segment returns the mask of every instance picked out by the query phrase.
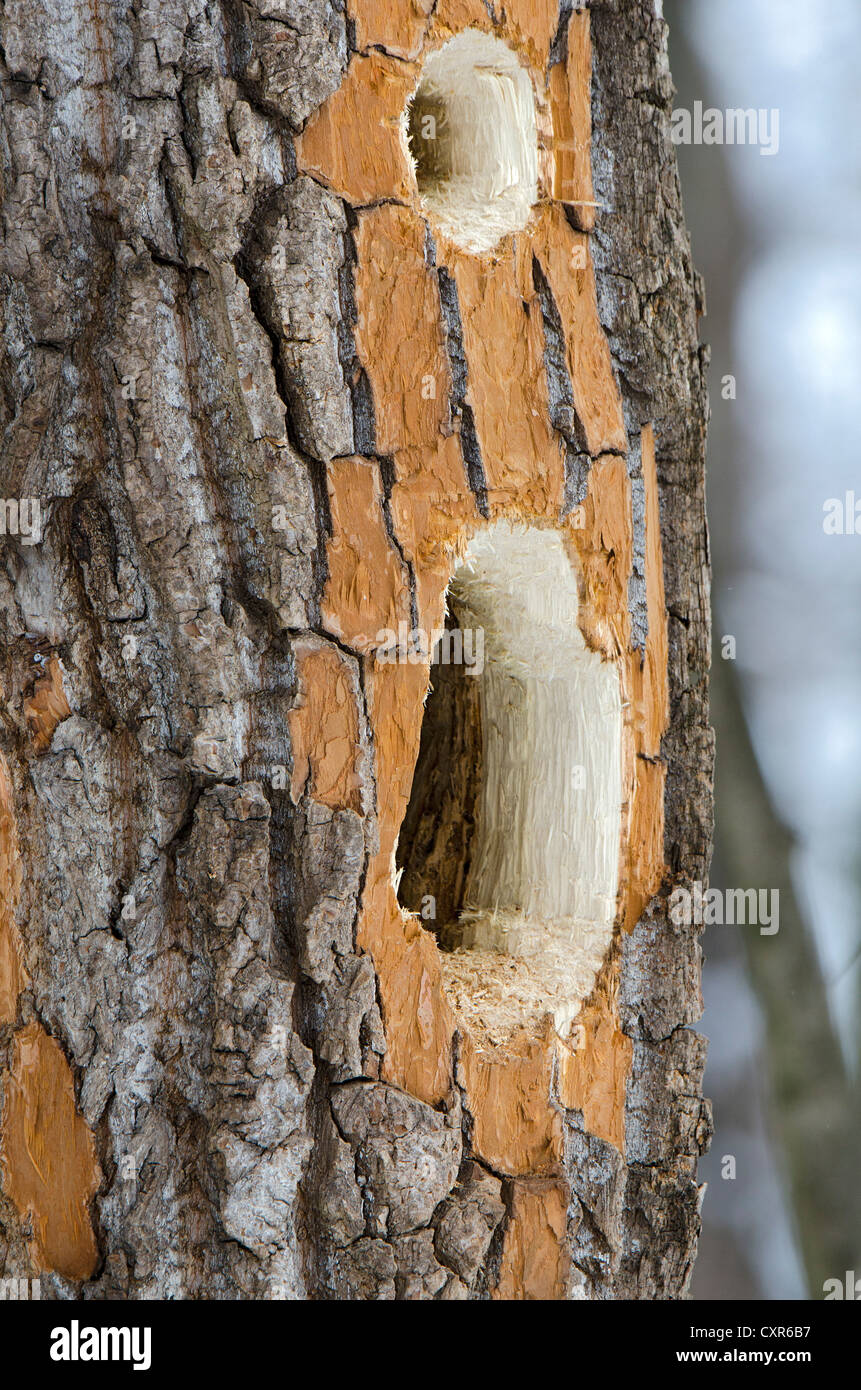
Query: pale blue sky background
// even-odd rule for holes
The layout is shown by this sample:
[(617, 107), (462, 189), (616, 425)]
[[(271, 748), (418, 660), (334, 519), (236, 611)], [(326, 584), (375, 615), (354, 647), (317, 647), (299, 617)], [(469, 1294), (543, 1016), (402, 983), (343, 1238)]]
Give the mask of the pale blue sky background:
[[(859, 899), (861, 788), (861, 535), (825, 536), (822, 525), (824, 500), (861, 490), (857, 413), (861, 402), (861, 162), (859, 158), (861, 7), (857, 0), (833, 0), (818, 6), (791, 0), (664, 0), (678, 106), (779, 108), (780, 148), (771, 158), (748, 146), (679, 148), (687, 220), (712, 311), (702, 323), (702, 338), (712, 343), (709, 496), (716, 636), (731, 632), (737, 639), (737, 666), (756, 751), (778, 813), (796, 837), (795, 876), (802, 905), (812, 923), (846, 1057), (857, 1066), (859, 964), (853, 960), (861, 942)], [(741, 954), (707, 944), (704, 1029), (712, 1043), (706, 1090), (716, 1099), (717, 1136), (703, 1173), (711, 1183), (705, 1206), (705, 1233), (694, 1287), (699, 1296), (804, 1297), (804, 1285), (767, 1124), (767, 1091), (758, 1008), (746, 982)], [(741, 1174), (734, 1184), (720, 1181), (719, 1157), (735, 1152)], [(722, 401), (719, 381), (726, 372), (736, 376), (737, 400)]]

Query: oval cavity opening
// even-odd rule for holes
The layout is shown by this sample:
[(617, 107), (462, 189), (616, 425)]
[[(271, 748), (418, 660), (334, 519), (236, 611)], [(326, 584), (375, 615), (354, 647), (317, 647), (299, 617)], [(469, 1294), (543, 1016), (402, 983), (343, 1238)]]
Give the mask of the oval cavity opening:
[(411, 795), (396, 853), (400, 902), (436, 931), (441, 947), (446, 993), (457, 1014), (480, 1043), (502, 1047), (522, 1028), (539, 1035), (549, 1015), (563, 1038), (590, 992), (612, 940), (617, 902), (622, 805), (622, 712), (618, 668), (587, 647), (578, 625), (577, 579), (561, 532), (499, 521), (475, 535), (449, 584), (447, 629), (437, 642)]
[(439, 228), (462, 248), (474, 252), (490, 251), (505, 234), (525, 228), (538, 191), (538, 146), (534, 99), (529, 74), (506, 43), (478, 31), (467, 30), (450, 40), (426, 59), (419, 83), (405, 113), (405, 134), (422, 206)]

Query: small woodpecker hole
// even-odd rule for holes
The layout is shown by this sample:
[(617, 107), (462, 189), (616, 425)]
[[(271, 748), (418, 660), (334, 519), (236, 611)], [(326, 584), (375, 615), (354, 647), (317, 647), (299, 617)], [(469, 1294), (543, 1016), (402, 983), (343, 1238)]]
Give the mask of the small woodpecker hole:
[(461, 633), (447, 648), (471, 659), (434, 663), (411, 794), (396, 852), (400, 902), (438, 935), (448, 1000), (480, 1045), (505, 1046), (521, 1028), (540, 1035), (549, 1016), (564, 1038), (592, 987), (612, 940), (617, 902), (622, 803), (622, 713), (618, 669), (587, 646), (577, 623), (577, 581), (560, 532), (500, 521), (475, 535), (448, 591), (450, 633)]
[(405, 114), (406, 139), (422, 205), (437, 226), (460, 247), (473, 252), (490, 251), (505, 234), (525, 228), (538, 191), (538, 145), (534, 98), (529, 74), (506, 43), (475, 30), (465, 30), (427, 57), (417, 88)]

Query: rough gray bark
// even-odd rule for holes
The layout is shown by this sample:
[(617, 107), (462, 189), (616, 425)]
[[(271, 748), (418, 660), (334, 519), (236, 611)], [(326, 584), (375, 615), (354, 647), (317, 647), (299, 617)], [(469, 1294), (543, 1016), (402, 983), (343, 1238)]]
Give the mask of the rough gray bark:
[[(350, 36), (340, 4), (297, 0), (143, 0), (136, 6), (92, 0), (7, 0), (2, 17), (3, 254), (2, 495), (42, 498), (42, 543), (2, 542), (0, 608), (4, 639), (2, 747), (11, 769), (24, 864), (20, 920), (29, 977), (15, 1025), (0, 1030), (0, 1060), (8, 1060), (14, 1028), (35, 1018), (59, 1043), (72, 1068), (79, 1109), (94, 1133), (104, 1179), (93, 1210), (100, 1265), (84, 1286), (43, 1274), (43, 1292), (91, 1297), (483, 1297), (506, 1217), (506, 1183), (470, 1162), (467, 1124), (375, 1080), (384, 1045), (371, 960), (355, 950), (354, 925), (374, 816), (291, 801), (271, 783), (273, 769), (291, 763), (287, 715), (295, 694), (294, 639), (318, 631), (328, 519), (324, 479), (329, 458), (370, 448), (367, 400), (353, 360), (347, 213), (340, 200), (294, 170), (292, 136), (342, 78)], [(709, 848), (711, 743), (707, 726), (708, 598), (703, 489), (704, 389), (691, 264), (669, 131), (671, 92), (663, 26), (647, 2), (615, 0), (593, 5), (595, 194), (607, 207), (594, 238), (601, 312), (624, 393), (631, 442), (646, 421), (655, 422), (670, 633), (667, 860), (679, 881), (705, 880)], [(684, 1293), (699, 1227), (695, 1165), (710, 1128), (701, 1093), (703, 1042), (687, 1027), (700, 1015), (698, 929), (673, 926), (657, 902), (626, 942), (622, 1024), (634, 1042), (626, 1160), (568, 1117), (568, 1163), (576, 1198), (569, 1218), (579, 1296), (657, 1298)], [(41, 657), (60, 655), (71, 713), (36, 756), (23, 710)], [(7, 1200), (0, 1207), (0, 1264), (20, 1275), (28, 1269), (27, 1230)]]
[[(650, 3), (592, 4), (593, 78), (593, 171), (597, 198), (607, 206), (593, 237), (601, 318), (609, 336), (625, 402), (630, 441), (640, 423), (654, 421), (669, 634), (670, 727), (661, 747), (668, 764), (665, 839), (665, 859), (677, 883), (706, 882), (711, 851), (713, 738), (708, 722), (708, 671), (710, 660), (709, 565), (704, 488), (707, 350), (698, 346), (697, 317), (704, 307), (702, 285), (693, 269), (669, 124), (673, 92), (665, 45), (665, 27)], [(622, 984), (624, 1029), (634, 1041), (634, 1068), (628, 1091), (628, 1169), (596, 1141), (573, 1133), (574, 1187), (587, 1215), (574, 1242), (574, 1261), (589, 1260), (598, 1297), (673, 1298), (687, 1290), (699, 1227), (696, 1161), (711, 1136), (710, 1111), (700, 1096), (706, 1043), (688, 1027), (701, 1016), (699, 928), (673, 925), (663, 900), (652, 905), (625, 943)], [(584, 1166), (590, 1177), (579, 1190)], [(590, 1164), (579, 1162), (585, 1148)]]

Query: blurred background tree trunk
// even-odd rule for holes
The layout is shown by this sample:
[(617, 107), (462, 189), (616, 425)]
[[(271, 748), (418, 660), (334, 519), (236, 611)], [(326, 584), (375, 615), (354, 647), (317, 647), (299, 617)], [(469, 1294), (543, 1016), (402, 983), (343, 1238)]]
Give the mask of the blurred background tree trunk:
[[(829, 624), (810, 615), (822, 612), (834, 589), (831, 571), (815, 559), (810, 536), (822, 531), (818, 500), (811, 508), (808, 486), (827, 470), (813, 467), (804, 448), (797, 463), (788, 447), (774, 446), (768, 424), (791, 420), (798, 409), (815, 433), (817, 398), (809, 370), (802, 371), (803, 400), (774, 347), (805, 335), (793, 322), (802, 309), (781, 298), (750, 308), (757, 287), (756, 273), (778, 246), (792, 283), (803, 277), (806, 256), (803, 230), (793, 243), (790, 189), (806, 180), (811, 159), (833, 189), (835, 170), (821, 163), (834, 113), (819, 89), (808, 94), (814, 117), (806, 110), (797, 72), (809, 70), (816, 52), (820, 82), (842, 101), (837, 34), (799, 27), (804, 7), (788, 3), (779, 20), (765, 5), (729, 3), (717, 18), (704, 4), (665, 0), (677, 106), (691, 110), (695, 101), (720, 109), (778, 103), (783, 143), (775, 160), (764, 159), (757, 150), (696, 146), (678, 148), (685, 203), (696, 261), (706, 277), (707, 313), (703, 327), (711, 352), (711, 415), (709, 425), (709, 519), (714, 570), (715, 641), (712, 667), (712, 719), (716, 730), (716, 844), (711, 883), (718, 888), (779, 890), (780, 931), (772, 937), (754, 928), (714, 926), (705, 935), (705, 1031), (710, 1040), (709, 1092), (714, 1096), (716, 1136), (703, 1176), (709, 1181), (694, 1297), (822, 1297), (824, 1281), (857, 1267), (861, 1248), (861, 1210), (856, 1175), (861, 1161), (857, 1052), (839, 1035), (833, 973), (823, 965), (823, 928), (814, 931), (810, 899), (799, 901), (799, 826), (816, 829), (817, 812), (787, 800), (762, 771), (764, 757), (794, 767), (812, 808), (824, 776), (822, 750), (827, 733), (827, 708), (812, 711), (821, 744), (797, 745), (778, 729), (777, 686), (785, 707), (802, 714), (812, 701), (805, 682), (826, 667)], [(761, 592), (767, 575), (781, 611), (763, 621)], [(816, 651), (787, 640), (787, 633), (817, 630)], [(799, 603), (781, 570), (791, 570), (809, 608)], [(844, 951), (843, 972), (858, 971), (851, 948)], [(824, 934), (845, 940), (836, 920), (825, 923)], [(724, 1155), (735, 1159), (735, 1178), (726, 1181)], [(750, 55), (741, 65), (720, 40)], [(837, 424), (839, 409), (830, 391), (826, 408)], [(764, 393), (772, 403), (766, 420), (757, 405)], [(840, 587), (851, 603), (851, 568)], [(858, 872), (852, 887), (857, 924)], [(753, 711), (758, 712), (757, 739), (751, 737)], [(779, 548), (772, 545), (776, 527), (782, 535)], [(832, 250), (820, 247), (825, 268)], [(779, 479), (767, 475), (763, 455)]]

